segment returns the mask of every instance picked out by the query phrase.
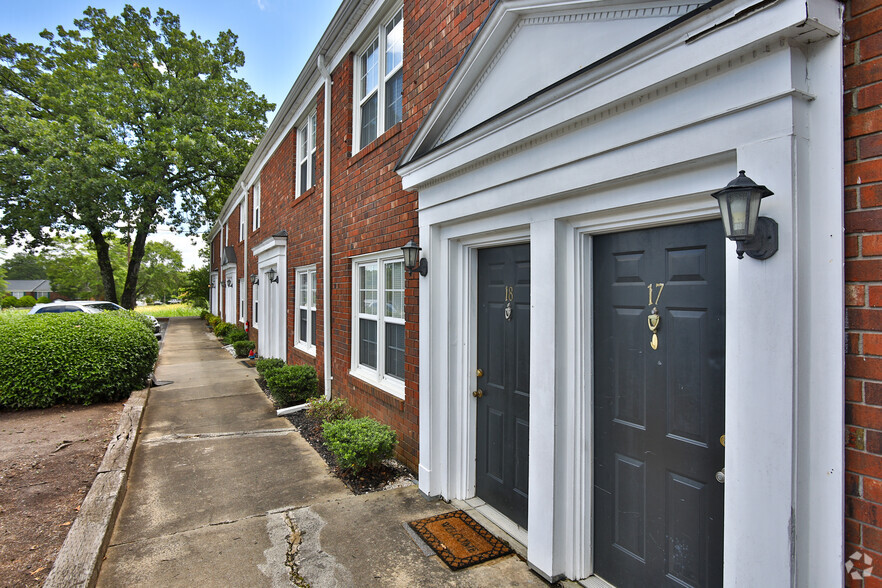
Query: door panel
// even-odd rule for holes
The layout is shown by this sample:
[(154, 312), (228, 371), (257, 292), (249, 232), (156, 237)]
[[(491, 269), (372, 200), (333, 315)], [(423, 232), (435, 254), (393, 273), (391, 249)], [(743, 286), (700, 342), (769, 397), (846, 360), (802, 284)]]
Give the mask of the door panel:
[[(724, 465), (723, 448), (718, 438), (724, 433), (724, 239), (720, 221), (713, 221), (594, 237), (594, 553), (594, 572), (615, 586), (716, 586), (722, 583), (722, 535), (723, 487), (713, 477)], [(657, 348), (653, 349), (649, 319), (651, 314), (658, 314)]]
[(477, 399), (476, 461), (476, 495), (523, 527), (527, 527), (527, 509), (529, 466), (530, 294), (530, 253), (529, 244), (479, 250), (478, 257), (477, 367), (484, 373), (476, 381), (484, 396)]

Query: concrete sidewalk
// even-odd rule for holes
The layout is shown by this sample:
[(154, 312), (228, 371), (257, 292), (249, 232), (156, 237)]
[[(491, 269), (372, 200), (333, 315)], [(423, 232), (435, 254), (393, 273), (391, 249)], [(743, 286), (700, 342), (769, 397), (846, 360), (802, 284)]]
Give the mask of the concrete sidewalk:
[(209, 333), (200, 319), (176, 319), (170, 321), (155, 377), (175, 383), (151, 389), (129, 475), (127, 490), (96, 585), (104, 587), (155, 586), (245, 587), (308, 586), (546, 586), (515, 554), (453, 573), (436, 555), (425, 555), (405, 530), (402, 523), (453, 509), (445, 503), (425, 501), (414, 486), (356, 497), (329, 472), (325, 463), (284, 418), (276, 417), (271, 404), (256, 384), (256, 372), (230, 357)]

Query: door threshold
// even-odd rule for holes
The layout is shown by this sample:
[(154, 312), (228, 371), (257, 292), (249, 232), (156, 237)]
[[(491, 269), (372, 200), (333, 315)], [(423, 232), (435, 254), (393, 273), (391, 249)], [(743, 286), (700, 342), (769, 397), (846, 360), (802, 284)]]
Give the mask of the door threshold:
[(615, 588), (614, 586), (608, 583), (599, 577), (593, 575), (578, 581), (580, 585), (586, 588)]
[(454, 506), (464, 511), (495, 535), (508, 542), (513, 550), (521, 557), (527, 559), (527, 530), (516, 524), (496, 509), (477, 497), (464, 500), (454, 499), (449, 502)]

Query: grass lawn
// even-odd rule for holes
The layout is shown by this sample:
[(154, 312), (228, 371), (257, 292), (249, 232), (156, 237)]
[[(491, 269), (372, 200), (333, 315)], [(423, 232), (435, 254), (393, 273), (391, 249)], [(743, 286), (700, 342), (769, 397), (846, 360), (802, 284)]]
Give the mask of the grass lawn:
[(152, 305), (135, 307), (135, 311), (151, 315), (157, 318), (182, 317), (187, 316), (199, 316), (203, 309), (190, 306), (191, 305), (181, 303), (181, 304)]

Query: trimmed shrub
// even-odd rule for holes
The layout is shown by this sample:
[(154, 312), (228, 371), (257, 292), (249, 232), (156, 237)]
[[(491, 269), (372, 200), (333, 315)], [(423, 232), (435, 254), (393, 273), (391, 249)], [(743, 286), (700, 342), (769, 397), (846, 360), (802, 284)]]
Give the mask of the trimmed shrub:
[(358, 472), (366, 468), (379, 464), (383, 460), (393, 457), (397, 439), (396, 432), (389, 427), (369, 417), (357, 419), (347, 419), (325, 422), (322, 427), (325, 446), (333, 453), (340, 467)]
[(9, 308), (16, 307), (18, 300), (14, 296), (8, 295), (0, 299), (0, 307), (5, 308), (3, 309)]
[(242, 341), (234, 341), (232, 344), (234, 348), (237, 357), (246, 357), (250, 350), (254, 349), (255, 346), (253, 341), (247, 340)]
[(44, 304), (49, 303), (51, 302), (50, 298), (46, 296), (40, 296), (36, 301), (36, 303), (40, 304)]
[(24, 308), (28, 308), (33, 307), (36, 303), (37, 305), (37, 301), (33, 296), (25, 295), (18, 299), (16, 306)]
[(232, 344), (248, 340), (248, 334), (244, 329), (236, 327), (230, 330), (224, 337), (224, 342), (228, 344)]
[(286, 365), (273, 370), (266, 376), (267, 386), (275, 401), (282, 407), (290, 406), (304, 401), (316, 395), (318, 382), (315, 367), (304, 365)]
[(268, 378), (269, 373), (286, 365), (283, 360), (276, 358), (261, 358), (256, 360), (255, 367), (259, 375), (265, 378)]
[(352, 418), (353, 414), (353, 410), (345, 399), (339, 398), (328, 400), (324, 397), (320, 397), (311, 401), (307, 413), (309, 418), (317, 421), (324, 422)]
[(207, 320), (209, 316), (211, 316), (210, 312), (206, 309), (203, 309), (200, 313), (199, 315), (201, 320)]
[(217, 337), (222, 338), (226, 336), (229, 332), (235, 328), (234, 325), (226, 322), (218, 322), (216, 326), (214, 326), (214, 333)]
[(144, 386), (157, 358), (158, 344), (151, 329), (129, 312), (108, 312), (98, 314), (80, 313), (22, 314), (0, 322), (0, 407), (19, 409), (50, 406), (61, 403), (89, 404), (126, 398), (130, 392)]
[(208, 319), (207, 320), (209, 324), (212, 328), (215, 328), (221, 321), (220, 317), (219, 317), (215, 315), (209, 315)]

